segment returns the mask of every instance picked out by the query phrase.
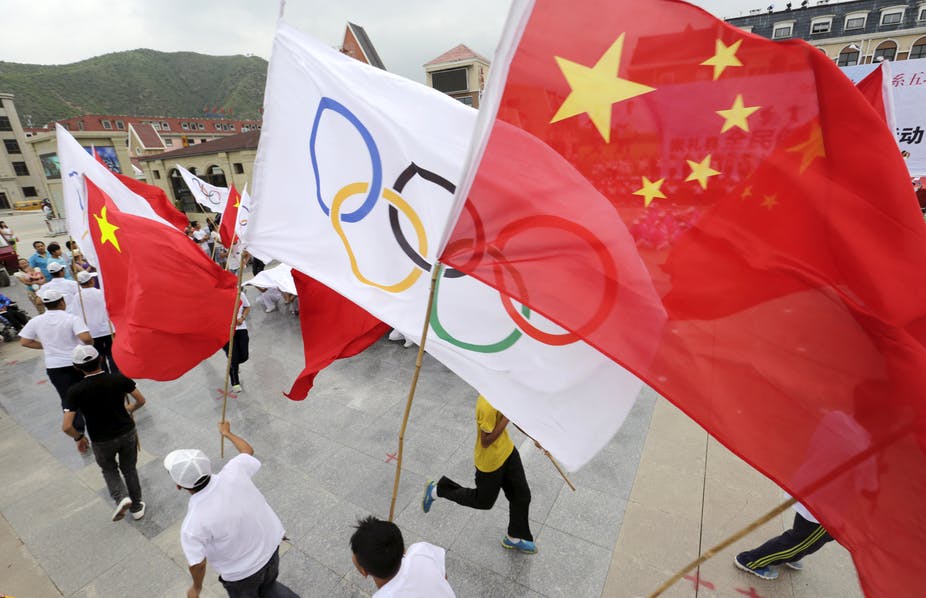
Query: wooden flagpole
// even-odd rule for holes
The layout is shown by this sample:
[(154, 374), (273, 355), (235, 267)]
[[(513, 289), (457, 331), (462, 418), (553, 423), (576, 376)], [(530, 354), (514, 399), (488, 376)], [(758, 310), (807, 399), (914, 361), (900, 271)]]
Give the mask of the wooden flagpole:
[(574, 493), (576, 488), (558, 463), (547, 449), (546, 449), (535, 439), (518, 426), (512, 422), (513, 425), (523, 434), (535, 442), (536, 447), (544, 453), (551, 462), (565, 482)]
[[(231, 363), (233, 355), (234, 345), (234, 336), (237, 325), (237, 321), (241, 294), (242, 292), (241, 287), (243, 268), (239, 268), (237, 279), (236, 294), (230, 326), (228, 349), (223, 395), (222, 413), (220, 422), (224, 423), (226, 420), (226, 413)], [(220, 457), (224, 458), (224, 436), (220, 434)]]
[(437, 280), (444, 268), (438, 263), (433, 263), (430, 288), (425, 315), (414, 372), (404, 412), (398, 440), (398, 447), (394, 485), (391, 500), (388, 520), (392, 522), (394, 518), (395, 505), (400, 481), (404, 447), (404, 437), (422, 363), (430, 317), (432, 309)]

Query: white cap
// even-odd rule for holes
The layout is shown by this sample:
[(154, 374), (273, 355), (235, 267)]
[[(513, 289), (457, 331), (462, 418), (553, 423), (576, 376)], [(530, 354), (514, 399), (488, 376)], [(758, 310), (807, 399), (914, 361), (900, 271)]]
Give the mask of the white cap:
[(40, 289), (37, 294), (41, 299), (43, 303), (53, 303), (63, 298), (64, 294), (60, 291), (55, 289)]
[(72, 352), (72, 362), (75, 364), (83, 364), (99, 357), (98, 351), (91, 345), (86, 345), (83, 344), (76, 346)]
[(205, 453), (198, 449), (179, 449), (171, 452), (164, 458), (164, 466), (169, 472), (172, 479), (180, 486), (187, 489), (193, 488), (200, 479), (211, 474), (211, 461)]
[(97, 277), (97, 273), (93, 273), (84, 271), (82, 271), (77, 274), (77, 280), (80, 284), (84, 284), (91, 280), (91, 278)]
[(52, 262), (48, 264), (47, 269), (50, 273), (55, 273), (60, 271), (64, 269), (64, 267), (61, 263), (57, 262)]

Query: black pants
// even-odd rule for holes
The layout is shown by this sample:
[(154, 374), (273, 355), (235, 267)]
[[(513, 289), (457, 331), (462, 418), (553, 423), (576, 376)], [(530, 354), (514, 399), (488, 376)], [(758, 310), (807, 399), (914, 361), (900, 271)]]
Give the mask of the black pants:
[(437, 495), (467, 507), (485, 510), (491, 509), (495, 503), (501, 489), (509, 503), (509, 523), (507, 532), (509, 537), (533, 541), (528, 519), (531, 495), (519, 454), (516, 447), (502, 466), (492, 472), (475, 471), (475, 488), (465, 488), (445, 476), (437, 482)]
[(116, 505), (127, 496), (133, 501), (132, 511), (137, 512), (141, 507), (142, 494), (136, 467), (138, 450), (136, 429), (133, 429), (113, 439), (105, 441), (96, 441), (91, 444), (96, 462), (101, 470), (109, 492)]
[[(239, 365), (247, 361), (249, 357), (249, 337), (247, 329), (236, 329), (234, 334), (233, 353), (230, 368), (230, 381), (232, 385), (236, 385), (240, 384), (239, 373)], [(228, 355), (228, 345), (227, 342), (223, 348), (224, 352)]]
[(29, 320), (29, 317), (15, 306), (12, 305), (7, 308), (7, 310), (1, 315), (7, 319), (17, 332), (21, 330)]
[(279, 569), (279, 548), (277, 548), (271, 558), (260, 570), (248, 577), (237, 581), (227, 581), (219, 577), (220, 581), (231, 598), (255, 598), (259, 597), (276, 598), (299, 597), (287, 587), (277, 581)]
[[(83, 379), (83, 374), (72, 366), (51, 368), (45, 370), (49, 378), (59, 395), (63, 410), (64, 406), (64, 402), (68, 389), (73, 385)], [(73, 427), (79, 432), (83, 433), (85, 429), (85, 424), (84, 419), (80, 411), (76, 411)]]
[(754, 569), (797, 561), (808, 555), (817, 551), (825, 544), (833, 539), (821, 525), (807, 520), (799, 514), (795, 513), (794, 523), (791, 529), (776, 537), (769, 540), (757, 548), (740, 554), (740, 561), (746, 564), (748, 568)]
[(112, 353), (113, 339), (111, 334), (99, 337), (93, 337), (93, 345), (97, 350), (100, 355), (100, 364), (102, 370), (108, 373), (115, 374), (121, 373), (118, 368), (113, 358)]

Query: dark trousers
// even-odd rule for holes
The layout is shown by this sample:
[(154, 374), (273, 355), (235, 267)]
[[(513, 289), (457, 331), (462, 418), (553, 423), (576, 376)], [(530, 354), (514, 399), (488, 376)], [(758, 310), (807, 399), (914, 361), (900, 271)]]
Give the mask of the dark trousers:
[(111, 334), (99, 337), (93, 337), (93, 345), (100, 355), (100, 365), (102, 370), (108, 373), (115, 374), (121, 373), (118, 368), (113, 358), (112, 354), (113, 338)]
[[(234, 335), (233, 352), (230, 369), (230, 381), (232, 385), (236, 385), (240, 384), (239, 373), (239, 365), (247, 361), (249, 357), (249, 337), (247, 329), (236, 329)], [(228, 343), (222, 348), (226, 355), (228, 355)]]
[(259, 597), (276, 598), (299, 597), (287, 587), (277, 581), (279, 569), (279, 548), (277, 548), (271, 558), (260, 570), (248, 577), (237, 581), (226, 581), (219, 576), (219, 580), (222, 584), (231, 598), (255, 598)]
[(757, 548), (740, 554), (740, 560), (752, 569), (798, 561), (804, 557), (817, 551), (825, 544), (833, 539), (821, 525), (807, 520), (799, 514), (795, 513), (794, 523), (791, 529), (776, 537), (769, 540)]
[(475, 471), (475, 488), (465, 488), (445, 476), (437, 482), (437, 495), (467, 507), (485, 510), (491, 509), (495, 503), (501, 489), (509, 503), (509, 516), (508, 535), (513, 538), (533, 541), (528, 519), (531, 494), (519, 454), (516, 447), (502, 466), (492, 472)]
[[(46, 373), (59, 395), (63, 408), (64, 402), (68, 389), (73, 385), (83, 379), (83, 374), (71, 365), (66, 367), (52, 368), (46, 369)], [(79, 432), (83, 433), (85, 429), (85, 424), (84, 419), (80, 411), (76, 411), (73, 427)]]
[(17, 332), (21, 330), (29, 320), (29, 317), (15, 306), (10, 306), (2, 315), (7, 319)]
[(133, 501), (133, 511), (139, 510), (142, 497), (138, 475), (136, 469), (138, 451), (136, 430), (134, 428), (128, 432), (111, 440), (91, 443), (92, 448), (96, 462), (100, 467), (110, 495), (117, 504), (127, 496)]

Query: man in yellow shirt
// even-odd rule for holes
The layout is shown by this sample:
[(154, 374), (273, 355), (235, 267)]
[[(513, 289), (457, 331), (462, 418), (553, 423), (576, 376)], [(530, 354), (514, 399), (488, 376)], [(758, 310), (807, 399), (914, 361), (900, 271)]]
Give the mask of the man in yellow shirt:
[(438, 482), (428, 481), (422, 501), (423, 512), (428, 513), (437, 497), (441, 497), (468, 507), (485, 510), (492, 509), (501, 489), (509, 502), (509, 521), (507, 535), (501, 540), (502, 546), (529, 554), (538, 552), (530, 530), (528, 516), (531, 496), (520, 457), (507, 432), (508, 418), (494, 408), (483, 396), (479, 396), (476, 405), (477, 436), (474, 454), (476, 488), (465, 488), (443, 475)]

